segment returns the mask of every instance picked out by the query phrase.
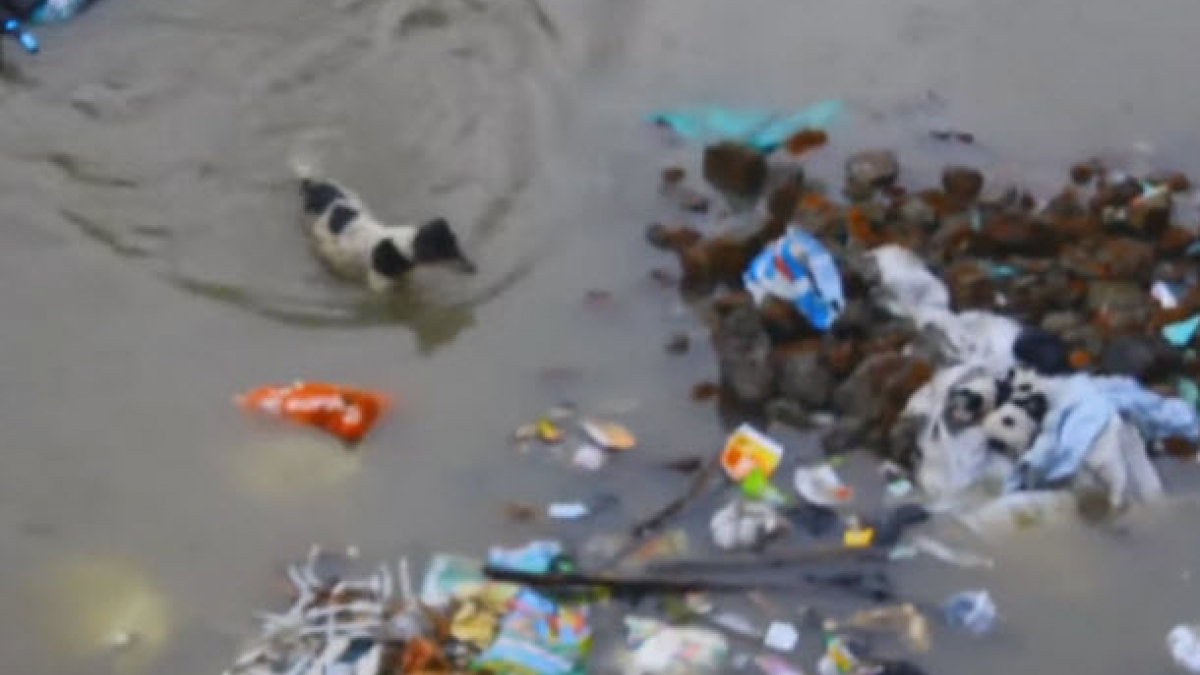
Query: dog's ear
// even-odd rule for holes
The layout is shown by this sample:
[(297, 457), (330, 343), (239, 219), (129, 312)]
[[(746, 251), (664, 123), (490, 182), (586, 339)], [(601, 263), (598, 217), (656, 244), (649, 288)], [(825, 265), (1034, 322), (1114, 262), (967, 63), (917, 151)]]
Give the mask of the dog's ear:
[(444, 218), (436, 218), (420, 226), (413, 242), (413, 254), (416, 262), (458, 262), (465, 272), (474, 272), (474, 266), (462, 251), (456, 236)]
[(371, 269), (380, 276), (389, 279), (398, 279), (413, 267), (413, 261), (409, 260), (400, 250), (392, 239), (388, 237), (383, 239), (376, 244), (371, 253)]

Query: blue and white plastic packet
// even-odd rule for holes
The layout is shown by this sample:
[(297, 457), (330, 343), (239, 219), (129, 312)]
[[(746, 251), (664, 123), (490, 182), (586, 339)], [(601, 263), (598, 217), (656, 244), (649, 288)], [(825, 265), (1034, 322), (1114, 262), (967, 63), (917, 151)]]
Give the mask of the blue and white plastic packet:
[(820, 241), (803, 230), (792, 228), (784, 235), (764, 248), (752, 261), (743, 274), (743, 283), (759, 305), (769, 296), (774, 296), (789, 302), (818, 330), (828, 330), (843, 310), (845, 302), (841, 278), (833, 257)]

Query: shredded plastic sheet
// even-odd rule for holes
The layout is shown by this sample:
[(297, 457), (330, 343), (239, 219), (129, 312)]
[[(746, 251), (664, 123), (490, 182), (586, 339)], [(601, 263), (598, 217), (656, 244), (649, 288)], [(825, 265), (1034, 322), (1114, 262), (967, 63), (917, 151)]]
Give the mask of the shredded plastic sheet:
[(844, 294), (840, 275), (833, 257), (820, 241), (803, 230), (792, 228), (789, 232), (767, 246), (753, 259), (743, 275), (744, 285), (759, 305), (770, 295), (789, 302), (817, 329), (826, 330), (831, 327), (845, 306)]
[(804, 129), (826, 129), (843, 113), (844, 103), (837, 99), (825, 99), (789, 114), (753, 109), (734, 109), (715, 106), (696, 107), (652, 112), (647, 117), (648, 121), (670, 128), (674, 133), (686, 140), (704, 143), (732, 140), (744, 142), (761, 151), (769, 152), (780, 146), (796, 133)]
[(998, 374), (1014, 363), (1013, 346), (1022, 329), (1017, 322), (1007, 317), (980, 311), (952, 312), (949, 293), (941, 280), (936, 277), (912, 251), (896, 245), (886, 245), (872, 250), (869, 254), (878, 272), (879, 286), (873, 290), (879, 302), (894, 315), (909, 320), (932, 340), (942, 360), (948, 365), (963, 364), (984, 365)]
[(627, 645), (632, 651), (626, 671), (632, 675), (699, 675), (719, 672), (730, 654), (727, 639), (718, 632), (704, 628), (689, 626), (672, 626), (654, 619), (631, 616), (624, 618), (628, 632)]
[(383, 393), (327, 383), (299, 381), (289, 385), (261, 385), (234, 399), (238, 404), (247, 409), (283, 418), (320, 429), (348, 443), (357, 443), (369, 432), (380, 416), (390, 405), (390, 399)]

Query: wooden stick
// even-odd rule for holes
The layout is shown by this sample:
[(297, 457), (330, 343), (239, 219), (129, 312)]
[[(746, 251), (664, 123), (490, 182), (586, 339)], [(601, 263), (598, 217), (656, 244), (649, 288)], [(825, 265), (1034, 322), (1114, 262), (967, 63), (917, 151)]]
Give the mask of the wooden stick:
[(673, 573), (681, 571), (710, 572), (750, 571), (768, 568), (826, 562), (845, 559), (883, 560), (884, 553), (875, 549), (863, 548), (849, 548), (839, 544), (832, 544), (805, 550), (794, 550), (755, 554), (730, 555), (712, 558), (686, 558), (660, 561), (649, 566), (651, 570), (657, 573)]
[(626, 576), (603, 573), (561, 573), (555, 572), (539, 573), (507, 569), (489, 565), (484, 567), (483, 572), (486, 577), (492, 580), (536, 588), (578, 588), (583, 587), (606, 588), (616, 593), (682, 593), (694, 591), (723, 592), (742, 592), (754, 589), (796, 590), (802, 587), (804, 582), (800, 581), (787, 582), (775, 581), (728, 580), (697, 578), (683, 578), (672, 576)]
[(649, 516), (634, 524), (630, 529), (630, 539), (607, 563), (607, 567), (614, 567), (637, 548), (648, 535), (660, 529), (669, 520), (677, 515), (691, 502), (700, 496), (708, 486), (710, 480), (720, 465), (719, 455), (713, 457), (697, 472), (686, 491)]

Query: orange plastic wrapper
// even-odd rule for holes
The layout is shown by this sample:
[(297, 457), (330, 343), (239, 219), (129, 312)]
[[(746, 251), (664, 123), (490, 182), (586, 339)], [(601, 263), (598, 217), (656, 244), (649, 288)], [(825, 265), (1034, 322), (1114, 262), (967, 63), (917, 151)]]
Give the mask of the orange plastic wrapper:
[(382, 393), (326, 383), (299, 381), (289, 385), (261, 385), (236, 398), (236, 402), (244, 408), (315, 427), (333, 435), (349, 444), (357, 443), (368, 433), (380, 416), (391, 404), (389, 397)]

